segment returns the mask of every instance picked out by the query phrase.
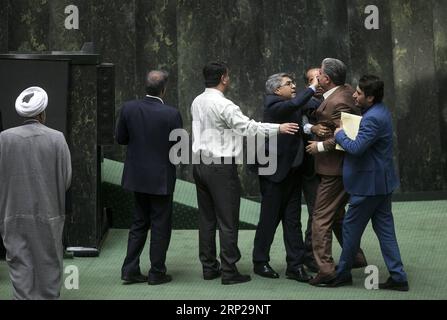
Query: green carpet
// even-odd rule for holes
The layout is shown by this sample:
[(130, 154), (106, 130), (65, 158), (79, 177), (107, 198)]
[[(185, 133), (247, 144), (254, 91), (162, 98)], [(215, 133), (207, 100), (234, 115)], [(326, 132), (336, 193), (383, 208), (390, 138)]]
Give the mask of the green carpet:
[[(111, 208), (112, 218), (112, 227), (119, 229), (129, 229), (132, 219), (132, 212), (134, 208), (134, 199), (133, 194), (124, 190), (121, 186), (121, 181), (124, 165), (123, 163), (107, 159), (104, 159), (102, 166), (102, 194), (105, 208)], [(177, 179), (174, 193), (173, 216), (173, 230), (194, 230), (198, 228), (198, 208), (195, 184)], [(240, 208), (240, 230), (254, 230), (258, 221), (260, 207), (259, 203), (242, 198)]]
[[(167, 259), (168, 272), (173, 276), (173, 282), (165, 285), (153, 287), (143, 284), (128, 286), (122, 285), (120, 279), (120, 269), (125, 254), (127, 238), (127, 230), (110, 230), (100, 256), (96, 258), (78, 258), (64, 260), (65, 266), (74, 265), (79, 268), (80, 277), (79, 290), (62, 290), (62, 299), (141, 299), (174, 300), (206, 299), (217, 300), (291, 300), (314, 299), (360, 299), (364, 300), (389, 299), (447, 299), (447, 257), (446, 253), (447, 241), (446, 233), (447, 227), (447, 201), (429, 202), (399, 203), (393, 204), (398, 238), (411, 289), (408, 293), (366, 290), (363, 284), (365, 276), (362, 270), (354, 270), (354, 286), (334, 289), (315, 288), (308, 285), (285, 279), (285, 255), (281, 227), (279, 227), (271, 252), (271, 265), (281, 274), (281, 278), (276, 280), (264, 279), (252, 274), (251, 256), (254, 232), (249, 230), (241, 231), (239, 235), (239, 246), (243, 257), (237, 265), (242, 273), (251, 273), (253, 280), (247, 283), (233, 286), (222, 286), (219, 280), (205, 281), (201, 280), (201, 268), (198, 258), (198, 232), (193, 230), (177, 230), (173, 232), (170, 248)], [(365, 233), (362, 244), (369, 263), (377, 266), (381, 272), (380, 277), (383, 282), (388, 275), (382, 258), (377, 239), (369, 226)], [(6, 262), (0, 261), (0, 299), (11, 299), (11, 290)], [(148, 270), (148, 251), (146, 247), (141, 260), (142, 270), (145, 274)], [(337, 261), (341, 250), (338, 245), (334, 243), (334, 256)], [(308, 214), (303, 207), (303, 219)]]

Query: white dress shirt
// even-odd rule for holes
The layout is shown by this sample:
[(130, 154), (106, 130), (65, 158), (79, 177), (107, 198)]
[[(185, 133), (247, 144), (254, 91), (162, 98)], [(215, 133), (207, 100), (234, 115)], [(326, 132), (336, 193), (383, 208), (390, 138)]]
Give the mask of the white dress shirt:
[(262, 123), (251, 120), (242, 113), (239, 107), (230, 100), (225, 98), (224, 94), (219, 90), (211, 88), (207, 88), (204, 93), (195, 98), (192, 104), (191, 109), (193, 124), (192, 126), (193, 138), (192, 150), (194, 154), (201, 154), (207, 157), (218, 158), (222, 157), (229, 158), (238, 158), (241, 154), (243, 142), (240, 136), (254, 136), (259, 134), (265, 136), (273, 136), (278, 134), (280, 125), (276, 124)]

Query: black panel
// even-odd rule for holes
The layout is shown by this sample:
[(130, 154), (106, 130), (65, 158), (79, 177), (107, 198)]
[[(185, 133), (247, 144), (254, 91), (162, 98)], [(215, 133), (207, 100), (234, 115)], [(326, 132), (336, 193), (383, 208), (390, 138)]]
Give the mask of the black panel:
[(113, 64), (101, 64), (97, 70), (98, 77), (97, 80), (97, 87), (98, 89), (97, 94), (98, 112), (97, 116), (98, 136), (97, 135), (98, 145), (113, 145), (114, 143), (115, 110), (115, 69)]
[(49, 103), (47, 109), (47, 121), (46, 125), (51, 128), (63, 132), (66, 136), (67, 130), (67, 101), (68, 85), (69, 65), (69, 61), (50, 61), (0, 59), (0, 95), (2, 98), (0, 104), (0, 109), (2, 113), (3, 127), (4, 130), (21, 125), (24, 120), (15, 112), (15, 103), (16, 99), (24, 89), (33, 86), (38, 86), (42, 88), (47, 92), (49, 99)]

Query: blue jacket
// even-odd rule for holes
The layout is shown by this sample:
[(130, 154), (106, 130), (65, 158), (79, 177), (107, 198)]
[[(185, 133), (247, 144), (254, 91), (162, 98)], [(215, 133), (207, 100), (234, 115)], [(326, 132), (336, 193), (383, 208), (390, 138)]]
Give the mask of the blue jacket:
[(169, 152), (171, 148), (176, 142), (169, 141), (169, 136), (172, 130), (177, 129), (182, 127), (182, 119), (178, 110), (162, 103), (158, 99), (147, 97), (141, 100), (126, 102), (122, 107), (116, 131), (116, 139), (119, 144), (128, 146), (122, 179), (122, 184), (123, 188), (130, 191), (155, 195), (169, 195), (174, 192), (176, 177), (176, 169), (169, 159)]
[(392, 117), (387, 107), (383, 104), (374, 104), (363, 116), (358, 135), (355, 141), (348, 138), (343, 130), (336, 135), (336, 141), (345, 149), (346, 153), (343, 166), (343, 175), (344, 185), (347, 192), (352, 195), (366, 196), (385, 195), (391, 194), (398, 186), (399, 182), (396, 176), (393, 161), (393, 138)]

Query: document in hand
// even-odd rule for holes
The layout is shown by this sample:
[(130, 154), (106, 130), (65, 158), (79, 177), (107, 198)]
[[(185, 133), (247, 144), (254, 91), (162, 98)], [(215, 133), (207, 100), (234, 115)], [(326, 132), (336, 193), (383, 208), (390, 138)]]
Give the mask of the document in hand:
[[(342, 112), (341, 115), (341, 120), (343, 124), (343, 129), (348, 137), (352, 140), (355, 140), (358, 134), (359, 129), (362, 118), (363, 117), (347, 113)], [(336, 150), (345, 151), (341, 146), (337, 144), (336, 146)]]

